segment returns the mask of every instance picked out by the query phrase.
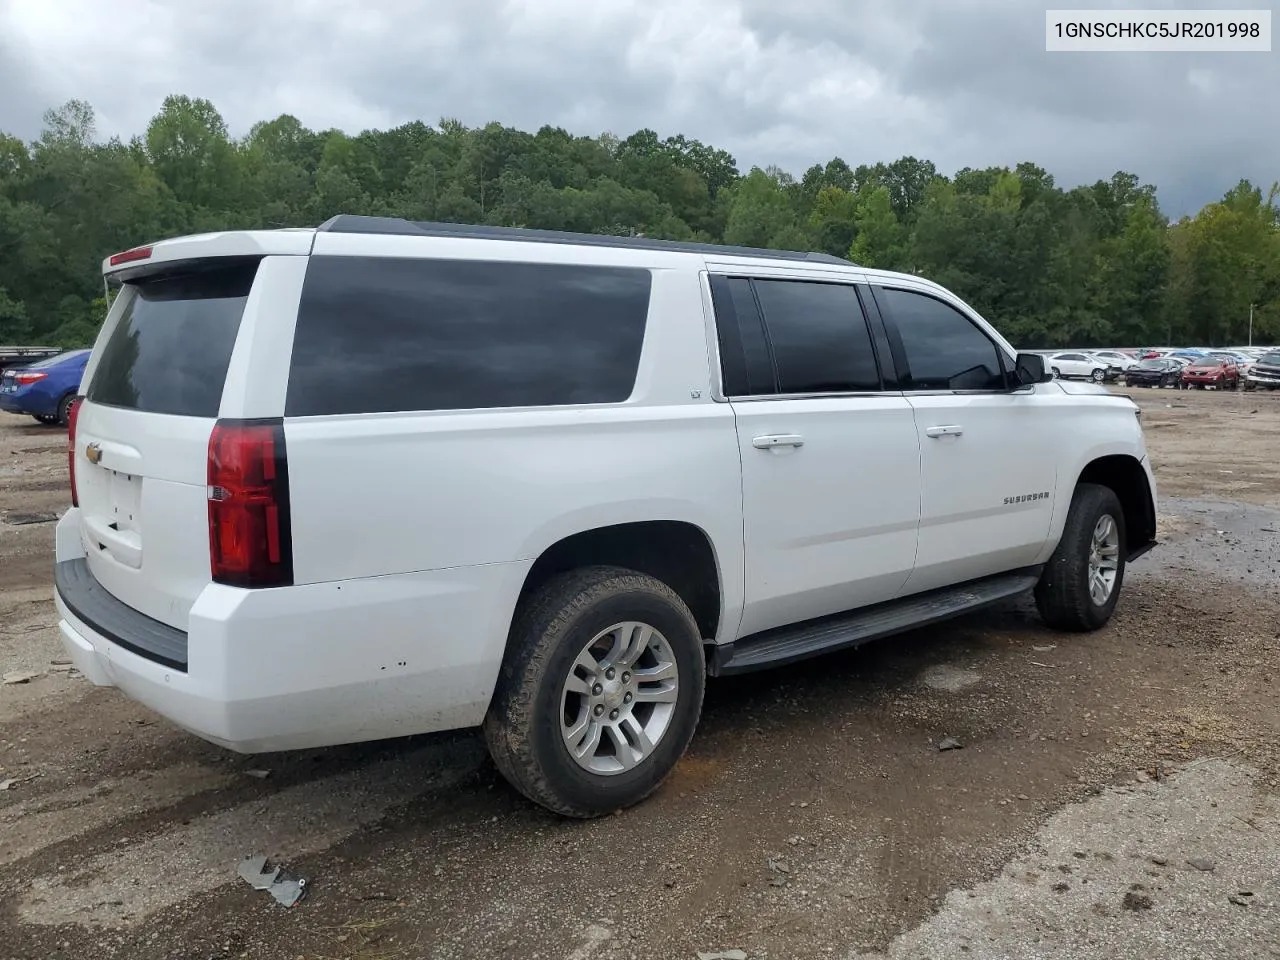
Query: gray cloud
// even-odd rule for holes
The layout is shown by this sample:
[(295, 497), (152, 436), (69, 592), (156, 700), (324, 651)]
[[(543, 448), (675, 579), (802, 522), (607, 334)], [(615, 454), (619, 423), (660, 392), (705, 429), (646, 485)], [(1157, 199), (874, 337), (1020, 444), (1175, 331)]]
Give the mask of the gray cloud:
[(1280, 65), (1274, 54), (1046, 54), (1043, 8), (990, 0), (811, 0), (797, 8), (766, 0), (497, 0), (211, 0), (201, 5), (129, 0), (106, 5), (79, 0), (40, 5), (0, 0), (0, 128), (30, 139), (38, 135), (42, 110), (74, 96), (95, 104), (101, 134), (127, 136), (142, 132), (167, 92), (180, 92), (213, 100), (237, 135), (256, 121), (289, 111), (314, 128), (362, 129), (451, 116), (473, 126), (494, 120), (532, 130), (546, 123), (589, 134), (652, 127), (664, 135), (679, 132), (731, 150), (743, 166), (777, 164), (796, 173), (838, 154), (853, 165), (909, 154), (933, 160), (942, 170), (1034, 160), (1068, 187), (1126, 169), (1157, 185), (1166, 210), (1180, 214), (1218, 196), (1243, 176), (1264, 184), (1280, 177), (1280, 132), (1272, 122)]

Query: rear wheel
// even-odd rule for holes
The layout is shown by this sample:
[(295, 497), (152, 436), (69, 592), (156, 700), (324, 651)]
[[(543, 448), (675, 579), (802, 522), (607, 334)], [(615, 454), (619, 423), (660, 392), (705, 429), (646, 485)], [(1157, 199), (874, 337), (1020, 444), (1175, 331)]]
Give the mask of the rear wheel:
[(1062, 377), (1060, 370), (1056, 367), (1052, 367), (1051, 370), (1053, 377), (1056, 378), (1061, 379)]
[(62, 398), (59, 404), (56, 417), (53, 421), (63, 426), (69, 425), (70, 414), (70, 410), (75, 398), (74, 394), (68, 394)]
[(669, 586), (647, 575), (615, 567), (587, 567), (558, 576), (543, 587), (518, 611), (506, 657), (483, 729), (490, 753), (502, 775), (526, 797), (557, 813), (584, 818), (599, 816), (639, 802), (659, 786), (686, 749), (700, 717), (706, 664), (698, 627), (686, 605)]
[(1108, 622), (1117, 603), (1125, 572), (1126, 532), (1123, 512), (1117, 496), (1110, 488), (1094, 484), (1079, 484), (1075, 490), (1062, 536), (1035, 589), (1036, 606), (1047, 625), (1059, 630), (1076, 631), (1096, 630)]
[(1103, 382), (1105, 378), (1105, 371), (1102, 369), (1094, 369), (1092, 372), (1091, 377), (1094, 382), (1099, 383)]

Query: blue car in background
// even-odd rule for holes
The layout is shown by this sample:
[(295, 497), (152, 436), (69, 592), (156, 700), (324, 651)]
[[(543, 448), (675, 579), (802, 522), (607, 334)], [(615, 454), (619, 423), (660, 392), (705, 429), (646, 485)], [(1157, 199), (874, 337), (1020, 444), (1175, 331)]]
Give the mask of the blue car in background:
[(12, 413), (30, 415), (41, 423), (66, 425), (70, 405), (76, 394), (91, 351), (84, 349), (65, 352), (26, 366), (0, 371), (0, 410)]

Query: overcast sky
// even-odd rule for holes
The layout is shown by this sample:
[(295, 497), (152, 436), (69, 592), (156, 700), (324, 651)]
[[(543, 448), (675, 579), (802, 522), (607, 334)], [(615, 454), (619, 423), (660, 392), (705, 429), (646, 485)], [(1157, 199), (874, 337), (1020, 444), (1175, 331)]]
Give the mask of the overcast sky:
[[(452, 116), (471, 126), (494, 120), (531, 131), (546, 123), (589, 135), (651, 127), (662, 136), (682, 133), (732, 152), (741, 169), (776, 164), (800, 176), (808, 165), (841, 155), (850, 165), (912, 155), (934, 161), (942, 171), (1031, 160), (1047, 168), (1062, 186), (1094, 181), (1123, 168), (1158, 186), (1163, 207), (1175, 216), (1216, 198), (1243, 176), (1264, 185), (1280, 177), (1280, 54), (1045, 53), (1045, 4), (991, 0), (807, 0), (791, 9), (781, 0), (110, 0), (0, 0), (0, 129), (31, 140), (39, 134), (43, 110), (75, 97), (94, 104), (100, 136), (140, 134), (168, 92), (211, 99), (238, 136), (257, 120), (291, 112), (312, 128), (366, 129)], [(1229, 8), (1267, 4), (1200, 0), (1181, 7)]]

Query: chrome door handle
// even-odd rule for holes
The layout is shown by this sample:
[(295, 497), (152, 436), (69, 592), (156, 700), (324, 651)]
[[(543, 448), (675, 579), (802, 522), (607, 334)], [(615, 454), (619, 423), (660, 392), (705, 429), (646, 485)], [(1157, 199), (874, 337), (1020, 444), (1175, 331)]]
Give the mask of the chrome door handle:
[(802, 436), (795, 434), (778, 434), (776, 435), (767, 435), (755, 437), (752, 442), (754, 447), (758, 449), (770, 449), (778, 447), (803, 447), (804, 440)]
[(943, 426), (934, 426), (926, 428), (926, 436), (933, 438), (939, 438), (947, 436), (960, 436), (964, 433), (962, 425), (945, 425)]

